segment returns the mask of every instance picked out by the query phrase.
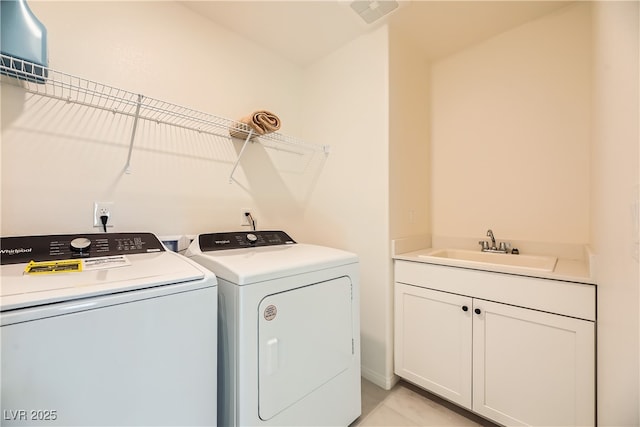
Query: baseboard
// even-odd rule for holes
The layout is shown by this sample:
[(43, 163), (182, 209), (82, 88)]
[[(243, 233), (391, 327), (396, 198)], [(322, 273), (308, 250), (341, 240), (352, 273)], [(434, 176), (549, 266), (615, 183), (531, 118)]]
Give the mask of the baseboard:
[(393, 374), (389, 377), (387, 377), (367, 368), (362, 366), (361, 369), (361, 376), (367, 380), (382, 388), (386, 390), (390, 390), (400, 379), (399, 377)]

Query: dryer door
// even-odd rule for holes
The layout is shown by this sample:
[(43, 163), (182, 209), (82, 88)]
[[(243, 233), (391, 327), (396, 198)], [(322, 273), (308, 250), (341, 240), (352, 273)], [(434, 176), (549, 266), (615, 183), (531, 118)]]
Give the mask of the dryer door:
[(352, 311), (352, 284), (349, 277), (341, 277), (335, 279), (271, 295), (264, 298), (259, 306), (259, 325), (258, 330), (259, 350), (259, 415), (262, 420), (268, 420), (306, 396), (347, 369), (352, 363), (354, 355)]

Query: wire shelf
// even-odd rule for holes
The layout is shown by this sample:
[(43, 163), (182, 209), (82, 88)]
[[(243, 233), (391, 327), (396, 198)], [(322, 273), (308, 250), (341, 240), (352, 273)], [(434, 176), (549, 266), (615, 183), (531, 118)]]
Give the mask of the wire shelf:
[[(209, 134), (230, 138), (229, 130), (240, 130), (247, 134), (246, 142), (255, 138), (307, 149), (329, 153), (329, 146), (310, 144), (295, 138), (274, 132), (263, 135), (254, 134), (247, 124), (195, 110), (190, 108), (155, 99), (97, 82), (78, 77), (9, 56), (0, 54), (0, 73), (10, 77), (0, 79), (3, 83), (23, 87), (27, 92), (93, 108), (105, 110), (136, 118), (132, 134), (131, 147), (134, 143), (136, 120), (141, 119)], [(128, 169), (130, 157), (127, 162)]]

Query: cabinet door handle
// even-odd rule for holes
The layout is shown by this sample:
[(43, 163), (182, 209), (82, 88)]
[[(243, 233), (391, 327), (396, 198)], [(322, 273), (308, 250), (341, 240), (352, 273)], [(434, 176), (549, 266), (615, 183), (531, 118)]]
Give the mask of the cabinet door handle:
[(479, 315), (480, 313), (481, 315), (481, 309), (477, 308), (474, 310), (475, 313)]
[(464, 305), (463, 304), (462, 309), (464, 312), (468, 311), (468, 306)]

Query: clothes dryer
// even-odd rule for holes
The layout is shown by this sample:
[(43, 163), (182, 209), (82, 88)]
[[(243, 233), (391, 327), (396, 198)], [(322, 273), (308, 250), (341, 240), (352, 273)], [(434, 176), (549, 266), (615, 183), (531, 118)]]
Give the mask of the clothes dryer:
[(219, 357), (218, 424), (228, 426), (347, 426), (361, 414), (360, 379), (359, 292), (359, 260), (355, 254), (327, 247), (297, 243), (283, 231), (255, 231), (200, 234), (185, 254), (215, 273), (219, 284)]
[(104, 233), (106, 234), (3, 237), (1, 241), (1, 300), (0, 307), (1, 341), (1, 410), (3, 426), (48, 425), (85, 426), (216, 425), (217, 379), (217, 281), (212, 273), (191, 260), (167, 250), (155, 236), (149, 233)]

